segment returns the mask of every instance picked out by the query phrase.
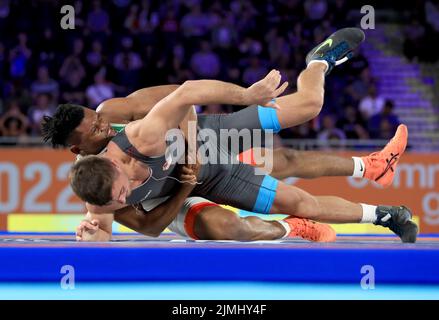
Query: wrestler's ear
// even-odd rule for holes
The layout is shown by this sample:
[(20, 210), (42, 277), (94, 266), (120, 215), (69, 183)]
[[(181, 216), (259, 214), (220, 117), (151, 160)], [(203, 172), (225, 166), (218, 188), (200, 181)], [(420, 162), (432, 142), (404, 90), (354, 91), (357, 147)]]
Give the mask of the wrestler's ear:
[(73, 145), (70, 147), (70, 151), (75, 154), (79, 154), (80, 153), (80, 149), (77, 147), (79, 146)]

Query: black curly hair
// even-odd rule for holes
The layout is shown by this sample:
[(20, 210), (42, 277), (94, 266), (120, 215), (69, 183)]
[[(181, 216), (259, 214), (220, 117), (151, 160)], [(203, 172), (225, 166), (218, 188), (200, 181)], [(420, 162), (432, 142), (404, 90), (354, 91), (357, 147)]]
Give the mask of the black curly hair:
[(71, 136), (72, 132), (79, 126), (84, 117), (84, 106), (73, 104), (60, 104), (52, 118), (49, 116), (44, 116), (41, 126), (41, 129), (44, 143), (50, 142), (53, 148), (64, 147), (68, 147), (68, 140)]

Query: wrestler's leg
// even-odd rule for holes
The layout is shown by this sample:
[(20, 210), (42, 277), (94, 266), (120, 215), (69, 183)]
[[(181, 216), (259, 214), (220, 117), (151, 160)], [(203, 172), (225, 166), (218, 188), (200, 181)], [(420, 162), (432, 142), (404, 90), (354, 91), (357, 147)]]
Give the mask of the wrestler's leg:
[(261, 175), (257, 168), (242, 163), (231, 166), (227, 175), (223, 175), (214, 188), (205, 191), (205, 197), (212, 201), (228, 204), (241, 209), (264, 214), (272, 213), (289, 215), (321, 222), (336, 223), (371, 223), (387, 227), (400, 236), (404, 242), (415, 242), (417, 233), (417, 226), (411, 220), (412, 215), (409, 209), (402, 206), (375, 206), (351, 202), (335, 196), (314, 196), (305, 191), (276, 179), (268, 175)]
[(222, 129), (235, 129), (239, 130), (246, 129), (271, 129), (277, 132), (281, 129), (297, 125), (305, 122), (313, 118), (319, 114), (323, 104), (325, 71), (326, 67), (323, 63), (315, 63), (308, 66), (299, 76), (297, 81), (298, 91), (294, 93), (277, 98), (276, 102), (280, 106), (280, 110), (258, 106), (251, 106), (240, 111), (229, 114), (224, 114), (219, 117), (220, 121), (219, 127)]
[[(289, 177), (293, 177), (309, 179), (317, 178), (327, 176), (352, 176), (354, 172), (354, 160), (350, 157), (344, 157), (320, 152), (308, 151), (301, 151), (289, 148), (281, 147), (273, 150), (273, 165), (270, 175), (278, 179), (283, 179)], [(239, 160), (243, 162), (251, 164), (263, 168), (264, 161), (267, 161), (266, 154), (266, 149), (262, 148), (261, 150), (249, 150), (252, 154), (248, 157), (251, 161), (246, 161), (246, 153), (240, 154)]]
[(277, 98), (276, 102), (280, 107), (280, 109), (275, 111), (281, 129), (292, 127), (306, 122), (316, 117), (320, 112), (322, 108), (324, 99), (324, 86), (326, 66), (322, 63), (313, 63), (301, 72), (297, 80), (297, 92)]
[[(384, 187), (388, 187), (392, 184), (397, 165), (407, 146), (408, 132), (406, 125), (400, 125), (397, 130), (394, 136), (382, 150), (363, 157), (344, 157), (340, 155), (309, 151), (300, 151), (289, 148), (277, 148), (272, 151), (272, 169), (270, 175), (278, 179), (283, 179), (289, 177), (295, 177), (308, 179), (329, 176), (350, 176), (368, 179), (376, 182)], [(258, 149), (254, 148), (244, 152), (239, 155), (239, 161), (263, 168), (266, 167), (265, 161), (270, 161), (270, 157), (266, 156), (267, 149)]]
[(189, 197), (185, 202), (180, 212), (174, 221), (169, 225), (169, 229), (182, 236), (198, 240), (235, 240), (240, 241), (273, 240), (285, 237), (298, 237), (312, 241), (325, 242), (334, 241), (336, 236), (334, 231), (329, 225), (317, 223), (306, 219), (290, 217), (279, 221), (267, 221), (254, 216), (246, 217), (241, 217), (234, 212), (205, 199), (200, 197)]
[[(314, 196), (294, 186), (288, 185), (280, 181), (276, 181), (278, 182), (271, 185), (275, 192), (272, 196), (272, 206), (268, 202), (269, 213), (277, 213), (281, 212), (299, 217), (310, 219), (317, 221), (333, 223), (371, 223), (387, 227), (400, 236), (403, 242), (415, 242), (418, 229), (416, 225), (411, 220), (412, 216), (410, 210), (402, 206), (397, 207), (391, 206), (375, 206), (351, 202), (342, 198), (333, 196)], [(265, 194), (263, 198), (268, 198)]]
[(242, 218), (238, 215), (230, 210), (218, 206), (206, 207), (199, 213), (195, 219), (194, 228), (195, 235), (200, 239), (225, 240), (239, 240), (243, 241), (262, 240), (270, 240), (279, 239), (286, 235), (286, 229), (278, 222), (274, 221), (266, 221), (254, 216), (246, 217)]

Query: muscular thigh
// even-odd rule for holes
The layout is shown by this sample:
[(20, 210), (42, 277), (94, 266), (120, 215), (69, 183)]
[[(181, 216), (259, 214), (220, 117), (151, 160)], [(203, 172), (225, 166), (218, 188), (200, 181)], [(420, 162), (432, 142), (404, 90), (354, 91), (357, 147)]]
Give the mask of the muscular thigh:
[(297, 187), (291, 185), (287, 185), (286, 183), (279, 181), (276, 191), (276, 193), (273, 204), (271, 208), (270, 213), (286, 214), (292, 215), (299, 210), (299, 206), (302, 206), (311, 202), (314, 202), (315, 198), (307, 192)]

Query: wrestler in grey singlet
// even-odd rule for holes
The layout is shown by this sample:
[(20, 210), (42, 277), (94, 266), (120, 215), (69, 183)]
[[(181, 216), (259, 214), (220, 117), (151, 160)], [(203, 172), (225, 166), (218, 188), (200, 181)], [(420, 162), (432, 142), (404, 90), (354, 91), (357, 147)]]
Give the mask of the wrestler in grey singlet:
[[(264, 213), (268, 213), (273, 201), (277, 185), (273, 178), (266, 175), (256, 175), (254, 167), (243, 163), (232, 163), (228, 162), (224, 164), (216, 164), (208, 163), (201, 166), (198, 178), (200, 184), (195, 187), (191, 196), (200, 196), (217, 203), (230, 205), (246, 210)], [(127, 204), (137, 204), (143, 201), (172, 195), (172, 189), (179, 183), (171, 177), (176, 178), (176, 168), (175, 161), (167, 170), (163, 170), (167, 161), (166, 156), (156, 157), (148, 157), (140, 154), (129, 141), (123, 129), (112, 139), (125, 153), (149, 166), (151, 170), (151, 177), (140, 186), (134, 189), (127, 199)], [(199, 115), (198, 124), (199, 129), (209, 128), (219, 137), (219, 130), (235, 128), (239, 130), (243, 128), (256, 129), (271, 129), (262, 126), (258, 118), (258, 111), (261, 107), (247, 107), (236, 113), (228, 115)], [(209, 144), (210, 150), (217, 149), (218, 159), (225, 158), (231, 159), (230, 152), (227, 148), (222, 146), (219, 142), (215, 143), (199, 130), (199, 139), (205, 144)]]

